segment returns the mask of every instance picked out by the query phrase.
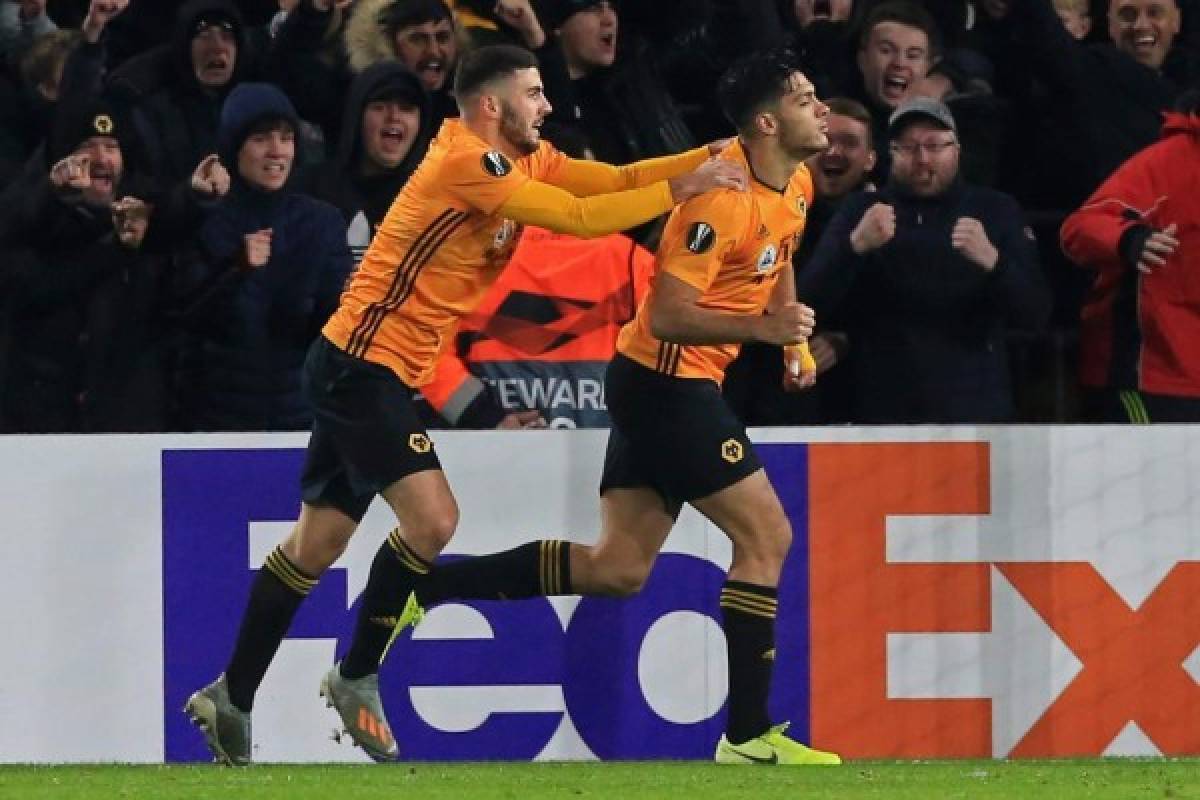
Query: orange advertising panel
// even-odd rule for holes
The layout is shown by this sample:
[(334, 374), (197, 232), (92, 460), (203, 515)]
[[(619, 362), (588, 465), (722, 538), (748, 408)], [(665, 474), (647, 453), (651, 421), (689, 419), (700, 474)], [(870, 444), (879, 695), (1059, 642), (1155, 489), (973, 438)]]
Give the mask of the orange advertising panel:
[[(1017, 515), (994, 520), (990, 444), (985, 442), (813, 444), (809, 446), (809, 545), (811, 592), (811, 732), (815, 744), (852, 758), (1043, 757), (1098, 755), (1130, 746), (1129, 733), (1147, 750), (1175, 756), (1200, 752), (1200, 686), (1187, 664), (1200, 646), (1200, 562), (1179, 560), (1144, 578), (1149, 593), (1130, 603), (1096, 566), (1121, 577), (1097, 550), (1094, 564), (1065, 549), (1062, 561), (988, 557), (987, 552), (1014, 552), (1044, 539), (1042, 551), (1053, 555), (1056, 529), (1048, 523), (1045, 530), (1006, 528)], [(930, 547), (956, 553), (952, 561), (889, 560), (888, 527), (913, 517), (933, 518), (954, 514), (963, 536), (981, 533), (980, 556), (941, 542)], [(888, 680), (898, 672), (892, 644), (914, 634), (933, 644), (902, 663), (903, 669), (945, 670), (915, 682), (934, 695), (940, 686), (976, 685), (978, 696), (908, 696)], [(1027, 626), (1013, 636), (1012, 607), (1028, 611)], [(953, 536), (950, 526), (927, 525), (924, 535)], [(979, 515), (978, 525), (962, 524), (963, 515)], [(1026, 689), (1029, 683), (1040, 683), (1045, 695)], [(1006, 597), (1004, 610), (995, 607), (996, 597)], [(1007, 716), (994, 725), (1002, 703)], [(953, 660), (963, 652), (983, 657)], [(1035, 665), (1015, 678), (1022, 663)]]
[(989, 512), (988, 445), (981, 443), (917, 443), (901, 444), (813, 445), (809, 447), (812, 690), (811, 731), (815, 745), (851, 757), (985, 757), (990, 755), (990, 702), (986, 699), (888, 699), (886, 634), (901, 631), (987, 631), (990, 619), (988, 566), (975, 564), (887, 565), (885, 557), (885, 520), (890, 514), (985, 514)]

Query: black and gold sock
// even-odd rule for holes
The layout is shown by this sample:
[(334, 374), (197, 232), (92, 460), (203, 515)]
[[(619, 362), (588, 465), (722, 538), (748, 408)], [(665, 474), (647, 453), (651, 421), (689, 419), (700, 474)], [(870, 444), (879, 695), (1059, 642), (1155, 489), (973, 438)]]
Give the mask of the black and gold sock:
[(722, 589), (720, 598), (725, 636), (727, 641), (729, 692), (727, 737), (733, 744), (739, 744), (761, 735), (769, 729), (768, 699), (775, 656), (774, 632), (778, 591), (774, 588), (727, 579)]
[(357, 679), (377, 671), (384, 649), (409, 596), (430, 572), (431, 565), (409, 547), (403, 540), (398, 528), (392, 531), (375, 556), (361, 602), (352, 643), (340, 666), (340, 674), (347, 679)]
[(231, 700), (235, 706), (244, 711), (251, 711), (255, 694), (300, 605), (318, 581), (303, 573), (284, 554), (278, 545), (266, 559), (253, 584), (234, 650), (225, 673)]
[(542, 540), (529, 543), (508, 551), (485, 556), (465, 559), (436, 567), (427, 584), (417, 593), (423, 604), (427, 606), (453, 599), (475, 599), (508, 600), (534, 597), (572, 594), (569, 559), (571, 543), (558, 540)]

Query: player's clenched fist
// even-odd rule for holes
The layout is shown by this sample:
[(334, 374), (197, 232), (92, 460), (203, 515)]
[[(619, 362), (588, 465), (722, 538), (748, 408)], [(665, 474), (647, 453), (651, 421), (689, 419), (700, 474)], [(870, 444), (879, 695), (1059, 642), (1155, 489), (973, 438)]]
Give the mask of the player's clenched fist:
[(759, 334), (756, 338), (767, 343), (779, 345), (793, 345), (806, 341), (812, 333), (815, 323), (815, 315), (812, 309), (798, 302), (792, 302), (786, 304), (774, 313), (767, 314), (759, 318)]
[(693, 171), (670, 179), (669, 184), (674, 201), (678, 204), (714, 188), (726, 188), (744, 192), (747, 185), (747, 177), (745, 169), (742, 165), (729, 161), (710, 158)]
[(894, 207), (885, 203), (875, 203), (866, 212), (850, 235), (851, 246), (855, 253), (861, 255), (875, 250), (889, 242), (894, 237), (896, 230), (896, 219)]
[(270, 257), (273, 229), (265, 229), (244, 235), (244, 244), (243, 257), (245, 265), (253, 270), (265, 266)]
[(999, 255), (998, 251), (990, 241), (981, 222), (977, 218), (963, 217), (958, 219), (952, 231), (951, 238), (952, 247), (963, 256), (985, 270), (990, 271), (995, 267)]
[(783, 390), (790, 392), (802, 390), (810, 387), (815, 384), (818, 372), (817, 363), (808, 345), (803, 343), (795, 345), (785, 346), (783, 352), (785, 367), (783, 377)]

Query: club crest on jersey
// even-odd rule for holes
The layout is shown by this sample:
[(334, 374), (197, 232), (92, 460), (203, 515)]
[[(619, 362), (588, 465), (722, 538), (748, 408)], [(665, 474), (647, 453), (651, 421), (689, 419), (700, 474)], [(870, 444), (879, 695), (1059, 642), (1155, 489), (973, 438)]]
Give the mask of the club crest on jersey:
[(776, 264), (777, 258), (777, 248), (772, 244), (766, 247), (760, 255), (756, 266), (758, 273), (768, 272)]
[(805, 197), (802, 195), (797, 197), (797, 208), (798, 212), (802, 215), (806, 215), (807, 211), (807, 202)]
[(503, 177), (510, 173), (512, 169), (511, 163), (504, 155), (497, 151), (489, 151), (482, 156), (482, 164), (483, 168), (488, 174), (498, 178)]
[(716, 242), (716, 234), (712, 226), (704, 222), (697, 222), (692, 224), (688, 231), (686, 239), (686, 247), (691, 253), (701, 254), (710, 250)]

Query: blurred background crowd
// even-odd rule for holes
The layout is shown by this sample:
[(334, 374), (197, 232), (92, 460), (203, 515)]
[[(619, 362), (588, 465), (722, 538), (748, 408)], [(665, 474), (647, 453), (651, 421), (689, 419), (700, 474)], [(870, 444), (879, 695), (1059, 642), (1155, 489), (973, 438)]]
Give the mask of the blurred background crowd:
[[(445, 118), (457, 114), (450, 87), (456, 62), (468, 48), (504, 41), (535, 52), (552, 109), (542, 136), (572, 156), (619, 164), (679, 151), (731, 134), (712, 97), (718, 75), (743, 52), (787, 46), (829, 107), (830, 147), (810, 162), (816, 188), (803, 245), (794, 256), (798, 294), (817, 311), (818, 386), (800, 395), (781, 392), (782, 359), (776, 348), (749, 344), (728, 374), (724, 391), (747, 425), (927, 423), (1192, 421), (1200, 419), (1200, 270), (1190, 277), (1200, 233), (1200, 10), (1176, 0), (394, 0), (0, 0), (0, 432), (98, 432), (300, 430), (309, 426), (299, 367), (374, 232)], [(602, 376), (617, 334), (652, 280), (657, 224), (593, 241), (526, 228), (510, 267), (444, 354), (433, 383), (421, 389), (431, 427), (524, 427), (535, 417), (557, 427), (606, 426)]]

